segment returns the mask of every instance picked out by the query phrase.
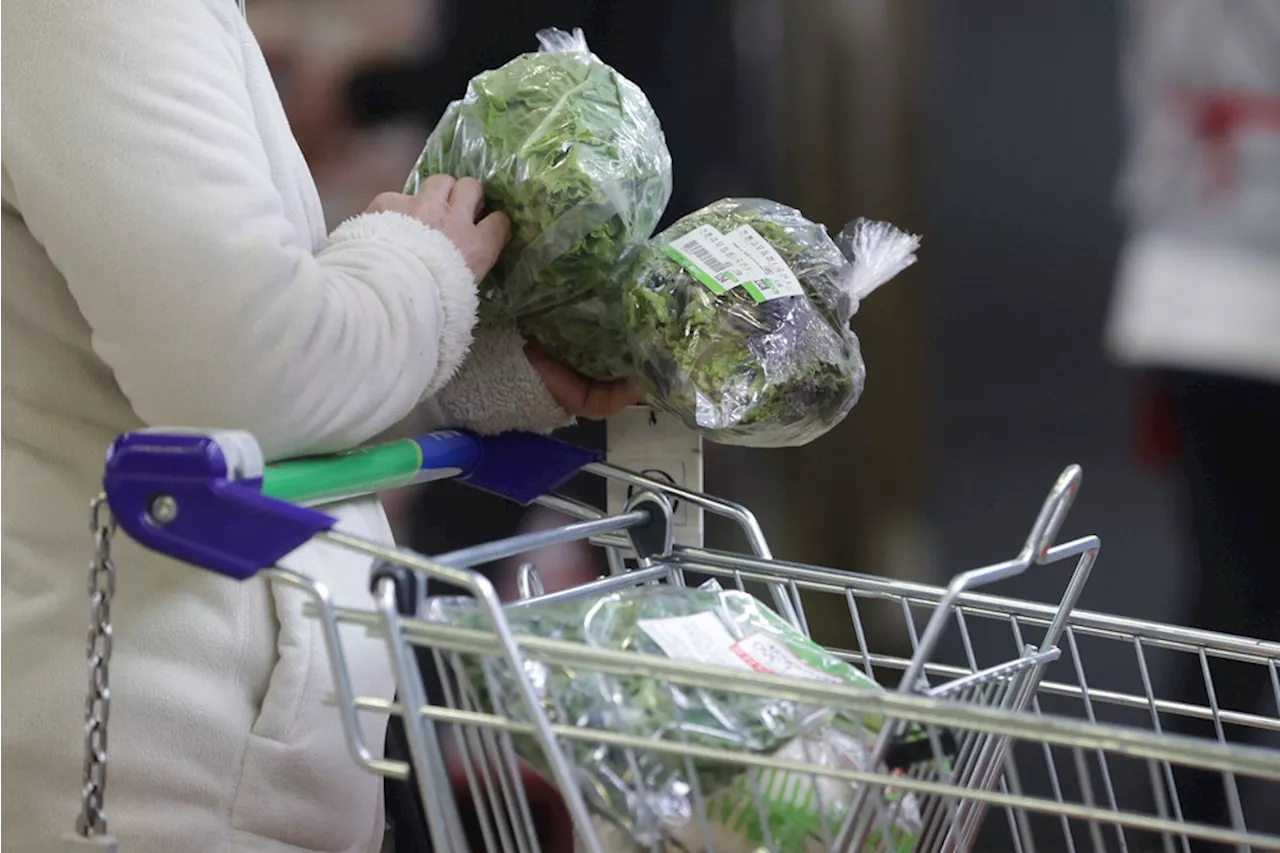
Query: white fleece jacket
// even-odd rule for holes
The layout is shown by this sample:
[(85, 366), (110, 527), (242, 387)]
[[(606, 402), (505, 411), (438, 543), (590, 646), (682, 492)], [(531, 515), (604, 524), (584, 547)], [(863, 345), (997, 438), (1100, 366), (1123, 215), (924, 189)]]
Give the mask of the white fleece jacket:
[[(99, 489), (104, 451), (116, 434), (145, 424), (243, 428), (255, 433), (269, 458), (346, 448), (388, 431), (435, 424), (548, 430), (567, 420), (537, 380), (511, 330), (482, 334), (469, 360), (476, 305), (474, 282), (460, 255), (443, 235), (395, 213), (360, 216), (326, 236), (318, 195), (288, 127), (260, 51), (232, 0), (118, 0), (108, 4), (55, 0), (11, 0), (3, 52), (3, 489), (3, 850), (47, 851), (74, 822), (80, 785), (86, 617), (87, 501)], [(368, 851), (380, 845), (380, 780), (355, 769), (346, 753), (335, 713), (321, 704), (331, 688), (318, 629), (300, 614), (298, 597), (256, 581), (235, 584), (119, 542), (107, 804), (110, 829), (130, 853), (186, 851)], [(340, 603), (367, 605), (367, 563), (310, 547), (291, 555), (290, 564), (326, 582)], [(393, 688), (385, 653), (377, 642), (354, 633), (346, 639), (359, 691), (389, 698)], [(346, 530), (389, 539), (382, 509), (370, 499), (331, 508)], [(370, 720), (369, 742), (381, 746), (383, 721)]]

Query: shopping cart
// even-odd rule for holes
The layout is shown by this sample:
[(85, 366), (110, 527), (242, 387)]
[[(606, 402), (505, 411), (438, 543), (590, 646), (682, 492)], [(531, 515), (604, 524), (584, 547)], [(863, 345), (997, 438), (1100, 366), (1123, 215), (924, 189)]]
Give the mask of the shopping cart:
[[(581, 850), (749, 850), (1190, 849), (1203, 842), (1245, 849), (1280, 849), (1280, 835), (1263, 828), (1280, 806), (1280, 747), (1244, 743), (1280, 734), (1280, 644), (1080, 610), (1076, 607), (1100, 549), (1095, 536), (1054, 543), (1081, 482), (1081, 469), (1070, 466), (1054, 485), (1015, 558), (961, 574), (944, 588), (777, 560), (751, 512), (735, 504), (602, 464), (595, 454), (546, 438), (518, 434), (486, 439), (449, 431), (331, 457), (265, 466), (255, 441), (246, 434), (160, 430), (122, 435), (107, 457), (104, 494), (94, 504), (84, 805), (70, 849), (113, 849), (104, 811), (109, 706), (110, 600), (117, 579), (109, 544), (116, 525), (146, 547), (240, 581), (259, 576), (304, 590), (327, 643), (336, 705), (354, 762), (373, 773), (417, 784), (435, 850), (542, 850), (525, 785), (533, 765), (562, 795)], [(763, 674), (513, 632), (516, 609), (655, 586), (680, 587), (694, 577), (714, 577), (723, 588), (755, 591), (797, 630), (811, 636), (808, 614), (835, 602), (851, 621), (827, 651), (876, 678), (886, 689), (871, 690), (789, 674)], [(743, 751), (691, 739), (679, 722), (651, 735), (607, 729), (565, 712), (551, 672), (650, 680), (657, 689), (781, 701), (875, 722), (855, 760), (831, 763), (779, 752)], [(316, 506), (343, 497), (450, 476), (523, 503), (538, 503), (574, 518), (571, 523), (432, 557), (346, 535)], [(639, 767), (676, 768), (686, 809), (639, 841), (601, 806), (583, 755), (608, 753)], [(584, 540), (605, 549), (610, 573), (577, 588), (544, 593), (535, 566), (519, 568), (520, 601), (503, 605), (477, 566), (555, 544)], [(313, 538), (369, 556), (371, 599), (365, 608), (338, 606), (322, 583), (276, 563)], [(339, 628), (361, 626), (384, 640), (398, 686), (398, 701), (354, 694)], [(746, 554), (672, 545), (671, 516), (677, 501), (736, 522), (747, 542)], [(579, 472), (624, 482), (631, 492), (626, 508), (613, 516), (554, 493)], [(983, 588), (1032, 570), (1062, 572), (1064, 593), (1054, 605), (991, 595)], [(796, 789), (819, 819), (800, 841), (783, 836), (770, 810), (779, 778)], [(1206, 690), (1203, 700), (1161, 698), (1154, 686), (1163, 667), (1188, 656), (1201, 664)], [(411, 761), (389, 760), (361, 734), (364, 713), (402, 716)], [(425, 618), (442, 583), (464, 590), (484, 623), (481, 628)], [(1222, 666), (1243, 667), (1274, 712), (1233, 705), (1214, 690)], [(893, 650), (866, 630), (888, 617), (901, 620), (910, 646)], [(721, 790), (704, 789), (710, 767), (733, 779), (740, 806), (727, 814)], [(444, 699), (430, 702), (423, 686), (422, 661), (438, 669)], [(643, 800), (646, 774), (637, 771), (626, 783)], [(473, 661), (483, 661), (481, 685), (465, 674)], [(514, 689), (500, 693), (495, 671)]]

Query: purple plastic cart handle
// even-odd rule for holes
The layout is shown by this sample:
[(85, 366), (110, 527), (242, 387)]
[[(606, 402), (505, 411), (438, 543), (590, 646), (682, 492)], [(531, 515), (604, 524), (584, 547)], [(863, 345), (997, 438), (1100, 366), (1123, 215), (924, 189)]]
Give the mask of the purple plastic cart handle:
[[(320, 533), (331, 530), (337, 521), (327, 514), (261, 494), (264, 467), (257, 444), (246, 433), (228, 432), (211, 434), (173, 430), (149, 430), (123, 434), (113, 444), (106, 459), (104, 490), (119, 525), (138, 543), (159, 553), (241, 580), (267, 568)], [(452, 431), (416, 437), (422, 470), (446, 471), (480, 488), (525, 504), (561, 484), (600, 454), (546, 437), (514, 433), (488, 438)]]
[(273, 565), (317, 534), (332, 529), (336, 520), (325, 514), (260, 495), (261, 478), (237, 479), (219, 442), (211, 435), (158, 432), (135, 432), (122, 435), (113, 444), (107, 456), (104, 483), (109, 505), (120, 526), (139, 544), (176, 559), (238, 579), (250, 578), (259, 570)]

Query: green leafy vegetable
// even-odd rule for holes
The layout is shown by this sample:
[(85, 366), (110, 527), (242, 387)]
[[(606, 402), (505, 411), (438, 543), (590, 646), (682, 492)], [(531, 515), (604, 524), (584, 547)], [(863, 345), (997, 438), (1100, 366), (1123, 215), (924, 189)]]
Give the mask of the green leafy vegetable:
[(575, 302), (522, 318), (519, 326), (525, 334), (541, 343), (550, 353), (585, 375), (598, 380), (609, 380), (635, 377), (640, 369), (633, 352), (631, 338), (628, 334), (624, 284), (635, 280), (646, 268), (652, 248), (641, 247), (619, 261), (614, 277), (600, 280), (591, 294)]
[(451, 104), (429, 138), (406, 190), (414, 193), (424, 177), (440, 173), (482, 180), (489, 209), (505, 211), (512, 221), (512, 241), (481, 286), (481, 321), (505, 320), (571, 302), (590, 294), (599, 282), (617, 279), (616, 266), (653, 233), (671, 194), (671, 162), (658, 119), (641, 90), (589, 52), (581, 34), (547, 30), (539, 33), (542, 52), (523, 55), (470, 81), (465, 97)]
[[(795, 743), (797, 738), (828, 730), (862, 751), (882, 724), (881, 718), (852, 719), (823, 708), (791, 701), (720, 690), (683, 687), (643, 675), (623, 676), (526, 660), (526, 670), (551, 721), (640, 737), (756, 753), (774, 753)], [(711, 618), (710, 645), (721, 636), (720, 654), (754, 656), (774, 667), (781, 656), (786, 674), (879, 690), (869, 677), (816, 644), (750, 595), (712, 585), (697, 590), (663, 585), (641, 587), (600, 597), (538, 602), (506, 610), (513, 633), (560, 639), (613, 650), (668, 656), (657, 636), (673, 619), (696, 638)], [(692, 802), (685, 758), (656, 751), (627, 751), (574, 738), (562, 743), (578, 769), (589, 804), (645, 844), (690, 826)], [(528, 720), (513, 674), (502, 662), (469, 659), (460, 675), (482, 696), (481, 705), (518, 720)], [(694, 760), (692, 764), (701, 794), (721, 804), (738, 824), (743, 810), (728, 806), (733, 787), (742, 783), (743, 767)], [(772, 835), (803, 839), (818, 826), (816, 815), (798, 816), (796, 802), (781, 794), (765, 803), (778, 814), (770, 819)], [(489, 627), (470, 599), (436, 599), (431, 603), (430, 618), (474, 628)], [(532, 739), (517, 738), (515, 746), (527, 760), (542, 764), (541, 750)], [(778, 791), (792, 790), (795, 784), (779, 779)]]
[[(841, 422), (858, 399), (866, 376), (857, 339), (847, 327), (860, 297), (914, 260), (915, 239), (880, 223), (866, 223), (879, 240), (865, 245), (873, 261), (841, 251), (824, 230), (792, 209), (769, 201), (726, 199), (683, 218), (658, 238), (648, 241), (671, 195), (671, 164), (658, 119), (640, 90), (588, 51), (580, 33), (539, 32), (542, 49), (472, 79), (464, 98), (451, 104), (429, 139), (406, 190), (412, 192), (432, 173), (476, 177), (484, 183), (488, 208), (509, 213), (513, 239), (481, 286), (480, 321), (519, 320), (522, 330), (571, 366), (596, 379), (635, 378), (654, 406), (675, 414), (716, 442), (763, 447), (792, 446), (810, 442)], [(759, 276), (730, 287), (708, 286), (681, 260), (664, 251), (676, 239), (705, 224), (725, 235), (746, 225), (779, 261), (785, 290), (766, 300), (759, 289), (770, 281)]]
[[(793, 209), (764, 199), (725, 199), (684, 217), (618, 266), (619, 277), (600, 283), (590, 297), (523, 319), (522, 328), (565, 362), (596, 379), (635, 378), (644, 389), (651, 406), (673, 413), (714, 442), (760, 447), (794, 446), (809, 443), (839, 424), (857, 402), (866, 377), (858, 340), (848, 326), (861, 298), (913, 262), (918, 239), (883, 223), (857, 220), (833, 241), (824, 228)], [(724, 287), (695, 271), (699, 264), (670, 251), (678, 240), (707, 225), (722, 238), (747, 226), (772, 250), (798, 287), (775, 298), (762, 299), (750, 280)]]
[[(854, 305), (848, 287), (853, 267), (821, 226), (808, 221), (796, 210), (763, 200), (723, 200), (685, 217), (655, 239), (645, 271), (629, 289), (623, 302), (628, 333), (637, 351), (638, 377), (653, 405), (678, 415), (716, 442), (764, 447), (800, 445), (816, 439), (840, 422), (857, 402), (866, 376), (857, 339), (847, 327)], [(741, 286), (718, 295), (660, 248), (706, 224), (724, 234), (749, 225), (779, 254), (801, 285), (803, 294), (758, 302)]]

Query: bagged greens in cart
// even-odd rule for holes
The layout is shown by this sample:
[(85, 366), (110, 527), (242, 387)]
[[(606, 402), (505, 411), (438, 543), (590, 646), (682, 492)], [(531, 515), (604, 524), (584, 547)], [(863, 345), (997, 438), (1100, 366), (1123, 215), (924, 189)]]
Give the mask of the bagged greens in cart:
[(797, 446), (818, 438), (842, 421), (858, 400), (866, 377), (858, 340), (848, 325), (862, 298), (914, 262), (919, 240), (886, 223), (857, 220), (833, 241), (823, 226), (807, 220), (799, 211), (765, 199), (725, 199), (684, 217), (650, 242), (645, 251), (618, 268), (622, 276), (602, 285), (592, 297), (524, 320), (524, 329), (565, 362), (596, 378), (635, 377), (652, 405), (676, 415), (714, 442), (760, 447)]
[(589, 52), (581, 31), (542, 30), (538, 35), (541, 49), (473, 78), (463, 98), (450, 105), (429, 138), (405, 192), (415, 192), (424, 177), (439, 173), (482, 180), (489, 209), (506, 211), (512, 222), (512, 241), (480, 288), (482, 321), (505, 320), (566, 303), (587, 295), (598, 282), (616, 279), (615, 267), (652, 235), (671, 195), (671, 160), (657, 116), (641, 90)]
[[(817, 777), (818, 796), (809, 795), (815, 777), (774, 771), (759, 774), (751, 787), (745, 767), (687, 759), (683, 755), (647, 750), (634, 751), (575, 739), (562, 741), (580, 776), (587, 802), (602, 819), (616, 824), (639, 844), (666, 843), (683, 850), (706, 849), (708, 833), (719, 850), (753, 849), (768, 838), (776, 851), (808, 850), (815, 840), (836, 832), (854, 791), (847, 783)], [(680, 686), (643, 675), (620, 676), (526, 660), (526, 672), (552, 722), (664, 741), (775, 756), (821, 767), (862, 767), (881, 718), (853, 718), (814, 705), (729, 691)], [(873, 679), (823, 649), (747, 593), (721, 590), (713, 581), (697, 590), (664, 585), (640, 587), (599, 597), (531, 603), (506, 610), (512, 632), (583, 643), (593, 646), (879, 690)], [(467, 658), (456, 673), (474, 691), (482, 707), (519, 721), (528, 721), (513, 674), (501, 662)], [(441, 598), (430, 601), (428, 618), (474, 628), (489, 627), (471, 599)], [(919, 833), (914, 801), (909, 798), (889, 832), (895, 850)], [(515, 747), (527, 760), (541, 766), (542, 751), (532, 739), (516, 738)], [(695, 781), (712, 825), (703, 828), (691, 782)], [(690, 765), (697, 779), (687, 778)]]

